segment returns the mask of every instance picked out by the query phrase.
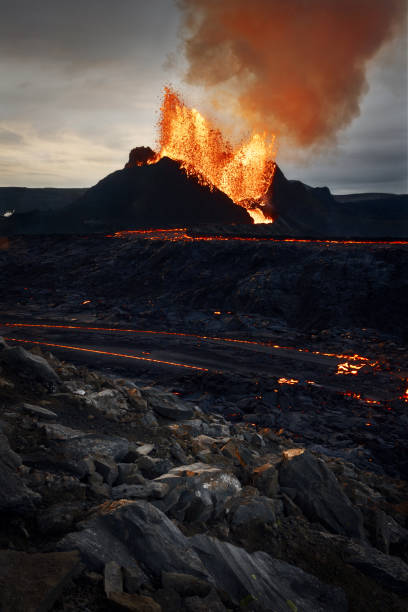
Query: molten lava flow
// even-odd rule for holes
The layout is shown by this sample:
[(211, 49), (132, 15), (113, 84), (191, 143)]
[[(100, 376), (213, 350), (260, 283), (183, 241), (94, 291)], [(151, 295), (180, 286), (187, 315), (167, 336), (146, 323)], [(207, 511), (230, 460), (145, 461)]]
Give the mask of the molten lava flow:
[(93, 349), (68, 345), (64, 345), (42, 341), (20, 339), (9, 337), (4, 340), (43, 346), (60, 348), (77, 351), (101, 355), (105, 355), (130, 359), (158, 364), (170, 365), (171, 366), (182, 367), (188, 369), (208, 372), (209, 369), (203, 367), (181, 363), (168, 361), (132, 355)]
[(259, 207), (273, 178), (276, 166), (272, 159), (274, 152), (274, 136), (268, 140), (266, 134), (254, 133), (248, 142), (243, 143), (234, 148), (223, 137), (220, 131), (214, 128), (196, 109), (187, 107), (174, 91), (166, 86), (159, 124), (161, 149), (156, 161), (165, 156), (181, 162), (183, 168), (188, 175), (198, 177), (201, 182), (212, 187), (216, 187), (227, 195), (237, 204), (246, 208), (255, 223), (272, 223), (272, 218), (267, 218)]
[(345, 363), (339, 363), (337, 367), (336, 375), (357, 375), (359, 370), (363, 367), (364, 367), (365, 364), (352, 364), (348, 362), (343, 362)]
[[(229, 241), (262, 242), (322, 244), (326, 246), (335, 245), (381, 245), (386, 246), (401, 245), (408, 246), (408, 241), (400, 240), (390, 240), (388, 241), (371, 239), (365, 240), (332, 240), (297, 238), (283, 238), (256, 236), (251, 237), (245, 236), (202, 235), (192, 235), (188, 233), (188, 228), (155, 229), (137, 230), (123, 230), (104, 236), (108, 238), (138, 238), (150, 240), (181, 241)], [(258, 209), (249, 210), (254, 219), (255, 214), (259, 213), (264, 214)], [(271, 223), (269, 219), (265, 222)]]
[(294, 385), (299, 383), (299, 380), (295, 379), (288, 379), (283, 377), (278, 379), (278, 383), (281, 384), (285, 384)]

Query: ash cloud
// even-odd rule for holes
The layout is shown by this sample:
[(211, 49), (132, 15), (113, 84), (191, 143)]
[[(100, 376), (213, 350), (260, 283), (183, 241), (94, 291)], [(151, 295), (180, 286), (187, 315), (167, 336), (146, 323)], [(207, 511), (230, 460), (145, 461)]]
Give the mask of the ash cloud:
[(188, 66), (186, 79), (189, 83), (218, 88), (230, 86), (237, 92), (239, 114), (255, 129), (267, 129), (291, 138), (298, 144), (305, 147), (332, 140), (338, 131), (350, 124), (360, 111), (359, 104), (368, 87), (366, 76), (367, 64), (385, 43), (399, 31), (406, 18), (406, 0), (250, 0), (178, 0), (183, 14), (183, 44)]

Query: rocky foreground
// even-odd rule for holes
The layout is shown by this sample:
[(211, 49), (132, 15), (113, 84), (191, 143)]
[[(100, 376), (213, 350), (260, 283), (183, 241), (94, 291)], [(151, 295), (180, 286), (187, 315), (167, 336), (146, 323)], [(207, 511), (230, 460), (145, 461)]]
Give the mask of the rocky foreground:
[(181, 611), (268, 610), (287, 612), (406, 610), (408, 603), (408, 579), (407, 482), (358, 469), (354, 463), (313, 453), (268, 429), (227, 422), (222, 416), (203, 411), (157, 385), (146, 387), (134, 380), (119, 379), (60, 361), (51, 355), (8, 346), (3, 340), (0, 345), (0, 514), (0, 606), (1, 612), (98, 610)]

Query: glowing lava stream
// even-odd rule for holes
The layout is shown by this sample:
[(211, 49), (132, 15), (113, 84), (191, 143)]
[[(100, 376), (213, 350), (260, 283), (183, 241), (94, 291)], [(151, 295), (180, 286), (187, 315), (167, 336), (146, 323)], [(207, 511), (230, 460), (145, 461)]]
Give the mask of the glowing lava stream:
[(7, 323), (1, 324), (7, 327), (22, 327), (37, 328), (74, 330), (124, 333), (145, 334), (182, 337), (185, 338), (192, 338), (207, 341), (214, 341), (266, 347), (283, 350), (291, 350), (296, 352), (335, 358), (340, 359), (346, 359), (350, 361), (361, 361), (370, 366), (374, 367), (378, 365), (378, 361), (370, 361), (369, 358), (355, 354), (351, 355), (328, 353), (292, 347), (276, 345), (269, 343), (246, 340), (199, 335), (188, 333), (178, 332), (147, 330), (124, 329), (112, 328), (90, 327), (67, 325), (38, 324), (18, 323)]
[(268, 242), (307, 243), (331, 245), (408, 245), (408, 241), (396, 240), (383, 241), (379, 240), (336, 240), (312, 238), (290, 238), (264, 237), (260, 236), (256, 237), (226, 236), (217, 235), (211, 236), (200, 235), (192, 236), (188, 233), (188, 228), (175, 228), (171, 229), (156, 229), (134, 230), (123, 230), (104, 236), (108, 238), (123, 238), (131, 236), (141, 237), (147, 240), (165, 240), (173, 242), (185, 240), (192, 241), (233, 241)]
[(19, 342), (51, 347), (60, 348), (85, 352), (124, 358), (137, 360), (160, 364), (169, 365), (179, 367), (207, 372), (209, 369), (203, 367), (167, 361), (144, 357), (98, 350), (68, 345), (63, 345), (41, 341), (17, 339), (18, 338), (11, 338), (5, 337), (4, 339), (7, 341)]

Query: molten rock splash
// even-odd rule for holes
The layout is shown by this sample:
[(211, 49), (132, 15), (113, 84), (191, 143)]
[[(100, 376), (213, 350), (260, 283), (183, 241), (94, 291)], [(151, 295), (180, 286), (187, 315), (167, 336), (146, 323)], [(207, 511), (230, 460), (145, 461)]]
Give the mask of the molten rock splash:
[(208, 120), (194, 108), (188, 108), (174, 91), (166, 86), (159, 125), (160, 129), (160, 152), (156, 159), (167, 157), (181, 162), (181, 166), (189, 176), (198, 176), (202, 183), (217, 188), (230, 197), (233, 202), (247, 209), (255, 223), (272, 223), (272, 219), (267, 217), (265, 211), (261, 209), (264, 204), (263, 199), (272, 181), (276, 166), (272, 159), (274, 151), (274, 136), (269, 141), (266, 134), (254, 133), (248, 142), (244, 142), (235, 148), (224, 139), (220, 131), (214, 128)]

